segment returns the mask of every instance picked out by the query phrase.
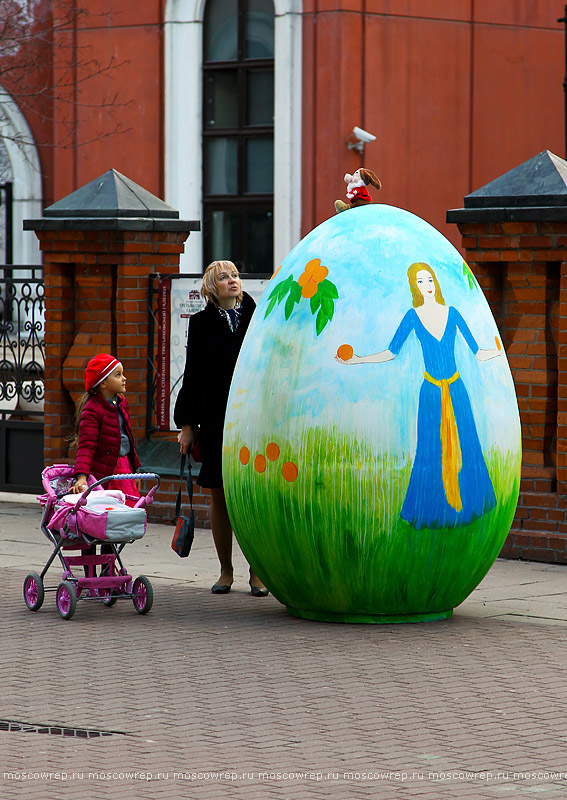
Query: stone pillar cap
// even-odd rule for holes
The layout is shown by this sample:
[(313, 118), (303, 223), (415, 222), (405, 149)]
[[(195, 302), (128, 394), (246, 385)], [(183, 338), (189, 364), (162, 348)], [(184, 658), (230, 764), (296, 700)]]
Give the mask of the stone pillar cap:
[(468, 222), (562, 220), (567, 220), (567, 162), (549, 151), (545, 150), (465, 197), (463, 209), (452, 209), (447, 212), (447, 222)]
[(44, 209), (44, 218), (37, 220), (25, 220), (23, 224), (24, 230), (115, 229), (128, 230), (185, 231), (200, 230), (200, 222), (180, 220), (178, 211), (168, 204), (114, 169), (110, 169), (104, 174), (53, 204)]

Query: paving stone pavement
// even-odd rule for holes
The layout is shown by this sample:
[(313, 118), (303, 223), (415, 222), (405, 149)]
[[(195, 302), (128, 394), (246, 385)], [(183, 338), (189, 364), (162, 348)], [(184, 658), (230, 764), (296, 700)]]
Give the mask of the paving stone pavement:
[[(566, 567), (498, 560), (483, 582), (448, 621), (411, 625), (345, 625), (309, 622), (290, 617), (274, 598), (256, 599), (247, 594), (246, 565), (237, 549), (237, 580), (229, 596), (213, 596), (209, 590), (218, 573), (209, 531), (199, 531), (189, 560), (180, 560), (170, 550), (171, 527), (151, 524), (144, 539), (125, 548), (123, 557), (132, 574), (147, 574), (154, 584), (155, 604), (148, 616), (138, 616), (130, 602), (119, 602), (112, 608), (81, 601), (72, 620), (62, 621), (49, 594), (40, 612), (29, 612), (21, 596), (26, 571), (40, 571), (52, 549), (39, 528), (39, 504), (0, 503), (1, 696), (0, 725), (0, 799), (40, 798), (46, 800), (89, 798), (304, 800), (491, 798), (565, 797), (567, 790), (567, 574)], [(57, 584), (59, 567), (48, 573)]]

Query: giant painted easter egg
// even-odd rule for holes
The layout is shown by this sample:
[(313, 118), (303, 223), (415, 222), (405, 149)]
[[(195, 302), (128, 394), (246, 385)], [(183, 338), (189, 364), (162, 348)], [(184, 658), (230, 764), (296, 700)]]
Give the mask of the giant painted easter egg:
[(521, 452), (519, 417), (512, 378), (493, 316), (475, 278), (455, 248), (428, 223), (401, 209), (376, 204), (339, 213), (313, 230), (288, 255), (262, 295), (243, 344), (233, 380), (225, 424), (223, 470), (228, 509), (239, 544), (252, 567), (291, 614), (311, 619), (377, 622), (447, 618), (478, 584), (500, 551), (513, 519), (519, 491)]

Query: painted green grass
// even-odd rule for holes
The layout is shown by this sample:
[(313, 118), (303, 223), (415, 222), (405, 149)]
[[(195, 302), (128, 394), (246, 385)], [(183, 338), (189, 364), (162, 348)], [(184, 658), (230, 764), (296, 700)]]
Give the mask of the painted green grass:
[[(243, 553), (280, 602), (291, 607), (360, 615), (393, 615), (443, 611), (454, 608), (465, 599), (485, 575), (501, 549), (514, 515), (519, 491), (520, 455), (503, 454), (493, 449), (486, 458), (497, 500), (496, 508), (467, 526), (441, 530), (415, 529), (399, 517), (411, 470), (410, 455), (396, 461), (389, 457), (375, 455), (368, 445), (333, 429), (312, 429), (303, 435), (300, 453), (280, 442), (281, 456), (259, 475), (252, 465), (255, 452), (264, 452), (269, 438), (258, 442), (250, 463), (244, 468), (237, 457), (241, 446), (248, 443), (238, 441), (226, 450), (223, 465), (228, 508)], [(282, 478), (281, 465), (286, 461), (295, 461), (300, 471), (296, 481), (290, 484)]]

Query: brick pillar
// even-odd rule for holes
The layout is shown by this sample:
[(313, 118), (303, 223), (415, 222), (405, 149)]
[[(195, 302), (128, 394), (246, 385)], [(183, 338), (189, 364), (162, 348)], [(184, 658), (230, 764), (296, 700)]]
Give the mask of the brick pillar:
[(73, 428), (74, 402), (84, 390), (84, 369), (88, 360), (98, 352), (110, 351), (122, 361), (128, 381), (127, 394), (135, 439), (142, 439), (146, 432), (146, 397), (148, 316), (147, 303), (150, 272), (175, 273), (179, 271), (179, 258), (190, 231), (199, 229), (199, 223), (179, 220), (176, 210), (111, 169), (103, 176), (46, 209), (41, 220), (26, 220), (23, 227), (36, 231), (44, 259), (46, 323), (45, 406), (44, 457), (46, 465), (69, 461), (68, 438)]
[(563, 495), (562, 499), (563, 503), (567, 492), (567, 220), (561, 224), (555, 238), (555, 242), (557, 255), (561, 254), (561, 260), (558, 265), (560, 276), (559, 298), (557, 304), (558, 330), (557, 334), (558, 364), (557, 459), (556, 463), (558, 492)]
[(45, 296), (45, 356), (44, 379), (45, 396), (44, 409), (44, 464), (60, 463), (69, 446), (65, 437), (69, 435), (73, 411), (72, 400), (63, 389), (61, 379), (63, 362), (74, 340), (74, 320), (72, 311), (75, 305), (73, 271), (71, 264), (63, 260), (51, 262), (44, 272)]
[(567, 490), (567, 289), (567, 191), (561, 175), (566, 173), (567, 163), (545, 150), (536, 157), (466, 197), (464, 208), (447, 212), (447, 221), (457, 223), (468, 263), (484, 291), (500, 330), (514, 379), (522, 426), (522, 477), (519, 503), (512, 527), (501, 556), (567, 563), (567, 523), (565, 497)]

